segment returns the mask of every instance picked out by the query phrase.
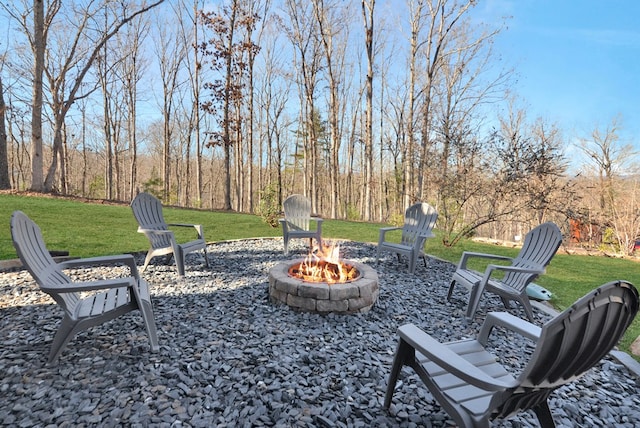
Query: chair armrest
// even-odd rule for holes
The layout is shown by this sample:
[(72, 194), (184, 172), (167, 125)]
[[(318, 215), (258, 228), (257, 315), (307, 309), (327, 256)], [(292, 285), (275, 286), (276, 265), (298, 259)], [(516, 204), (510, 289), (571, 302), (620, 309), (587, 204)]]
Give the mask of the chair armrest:
[(110, 289), (124, 287), (135, 288), (137, 279), (130, 277), (123, 277), (121, 278), (115, 278), (111, 279), (90, 281), (74, 282), (66, 284), (63, 287), (58, 285), (54, 287), (41, 286), (42, 290), (48, 293), (62, 293), (86, 291), (95, 291), (105, 289)]
[(84, 266), (89, 267), (96, 267), (115, 264), (123, 264), (129, 267), (131, 274), (134, 278), (139, 279), (139, 275), (134, 257), (129, 254), (124, 254), (120, 255), (104, 256), (97, 257), (76, 259), (72, 259), (60, 262), (59, 265), (61, 269), (67, 269), (76, 268)]
[(403, 229), (400, 227), (384, 227), (379, 229), (379, 244), (382, 244), (386, 235), (386, 233), (391, 231)]
[(489, 312), (482, 326), (477, 338), (478, 342), (485, 346), (487, 345), (489, 335), (490, 335), (494, 327), (499, 326), (515, 332), (535, 342), (539, 339), (541, 332), (541, 327), (506, 312)]
[(196, 229), (199, 238), (202, 239), (204, 238), (203, 233), (203, 226), (198, 224), (194, 224), (176, 223), (169, 223), (168, 226), (183, 227), (192, 227)]
[(413, 348), (450, 373), (477, 387), (491, 391), (500, 391), (517, 385), (516, 379), (510, 382), (505, 382), (490, 376), (478, 368), (426, 333), (413, 324), (407, 324), (402, 326), (398, 329), (398, 333), (402, 339), (413, 347)]
[[(315, 221), (316, 223), (316, 231), (320, 233), (321, 233), (322, 225), (324, 221), (324, 219), (319, 217), (309, 217), (310, 222), (311, 221)], [(286, 233), (289, 229), (289, 225), (291, 224), (286, 218), (282, 218), (278, 220), (282, 227), (284, 232)], [(303, 230), (292, 224), (291, 230)], [(311, 230), (310, 226), (308, 230)]]
[(469, 252), (465, 251), (462, 255), (458, 267), (460, 269), (466, 269), (466, 266), (469, 259), (473, 257), (478, 258), (490, 259), (499, 260), (505, 260), (510, 261), (514, 259), (512, 257), (483, 253), (473, 252)]
[(429, 234), (421, 234), (417, 235), (417, 239), (415, 240), (413, 245), (414, 249), (422, 251), (421, 250), (423, 249), (426, 239), (432, 238), (436, 236), (431, 232), (427, 233)]
[(534, 268), (528, 268), (513, 266), (497, 265), (492, 264), (488, 265), (480, 282), (480, 285), (483, 287), (487, 284), (494, 271), (511, 272), (527, 273), (536, 274), (542, 274), (546, 271), (544, 267)]

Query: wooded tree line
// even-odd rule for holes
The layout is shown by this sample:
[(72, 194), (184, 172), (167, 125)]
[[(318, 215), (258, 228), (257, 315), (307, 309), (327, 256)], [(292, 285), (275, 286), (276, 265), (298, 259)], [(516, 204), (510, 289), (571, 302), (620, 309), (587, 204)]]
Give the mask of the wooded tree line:
[[(473, 11), (480, 6), (473, 0), (340, 1), (336, 0), (224, 0), (212, 6), (202, 0), (100, 1), (22, 0), (0, 6), (6, 29), (0, 43), (0, 188), (46, 192), (129, 201), (138, 191), (149, 190), (174, 205), (276, 215), (286, 195), (302, 192), (311, 199), (314, 212), (329, 218), (397, 222), (408, 204), (425, 200), (437, 208), (446, 246), (474, 233), (509, 239), (548, 219), (565, 226), (567, 234), (580, 230), (580, 240), (631, 252), (640, 229), (636, 197), (638, 181), (633, 166), (636, 153), (618, 138), (619, 122), (615, 117), (604, 129), (597, 123), (591, 136), (564, 135), (560, 124), (528, 116), (513, 93), (513, 72), (494, 50), (495, 38), (509, 36), (504, 22), (482, 22)], [(584, 164), (576, 166), (569, 153), (584, 153)]]

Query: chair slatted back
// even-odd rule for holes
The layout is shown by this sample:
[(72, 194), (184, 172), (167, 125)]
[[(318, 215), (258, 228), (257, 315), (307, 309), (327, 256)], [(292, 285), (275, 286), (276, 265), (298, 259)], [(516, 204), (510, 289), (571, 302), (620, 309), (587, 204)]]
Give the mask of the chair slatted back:
[[(163, 211), (162, 203), (154, 196), (146, 192), (142, 192), (137, 195), (131, 203), (131, 207), (140, 229), (161, 230), (168, 230), (168, 226), (163, 216)], [(171, 240), (169, 236), (165, 235), (147, 235), (151, 242), (152, 248), (163, 248), (171, 246)]]
[(308, 231), (310, 226), (311, 210), (311, 201), (303, 195), (295, 194), (286, 198), (283, 203), (284, 217), (293, 230), (301, 230)]
[(22, 263), (27, 269), (40, 287), (44, 287), (46, 292), (66, 311), (73, 313), (80, 299), (77, 293), (56, 293), (48, 290), (55, 290), (56, 286), (66, 285), (71, 282), (70, 278), (66, 275), (52, 257), (47, 249), (39, 226), (21, 211), (15, 211), (11, 218), (11, 231), (13, 244)]
[(507, 416), (517, 411), (529, 409), (548, 397), (553, 390), (580, 377), (603, 358), (619, 341), (639, 310), (639, 296), (635, 286), (625, 281), (613, 281), (594, 290), (579, 300), (561, 314), (544, 325), (535, 350), (528, 365), (519, 376), (520, 386), (514, 391), (509, 391), (510, 396), (500, 408), (497, 414), (501, 416)]
[[(540, 225), (533, 229), (525, 236), (525, 240), (519, 253), (514, 259), (512, 265), (518, 267), (539, 269), (547, 266), (557, 251), (562, 241), (562, 234), (557, 225), (551, 222), (547, 222)], [(537, 275), (525, 273), (507, 272), (502, 282), (519, 291), (523, 291), (524, 289)]]
[(437, 211), (430, 205), (426, 203), (416, 203), (408, 208), (405, 212), (404, 224), (402, 230), (401, 244), (411, 246), (415, 243), (419, 236), (431, 231), (435, 226), (438, 215)]

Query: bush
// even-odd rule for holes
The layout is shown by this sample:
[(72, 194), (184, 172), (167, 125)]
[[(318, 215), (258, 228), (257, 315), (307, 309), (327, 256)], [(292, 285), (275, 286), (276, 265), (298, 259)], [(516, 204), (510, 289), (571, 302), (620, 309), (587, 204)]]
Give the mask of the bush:
[(260, 200), (258, 206), (257, 213), (266, 223), (272, 227), (278, 227), (278, 219), (280, 215), (280, 207), (277, 198), (277, 190), (275, 184), (267, 185), (260, 194)]
[(389, 223), (394, 226), (398, 227), (402, 227), (404, 224), (404, 213), (396, 213), (391, 216)]
[(353, 204), (348, 204), (347, 207), (347, 219), (350, 221), (356, 221), (360, 219), (360, 213), (357, 207)]

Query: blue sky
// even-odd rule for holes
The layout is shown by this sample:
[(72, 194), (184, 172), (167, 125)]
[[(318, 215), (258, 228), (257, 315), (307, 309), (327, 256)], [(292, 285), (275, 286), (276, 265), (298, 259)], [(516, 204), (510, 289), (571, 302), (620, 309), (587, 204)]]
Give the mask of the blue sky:
[(500, 35), (496, 46), (506, 62), (513, 65), (517, 74), (515, 90), (520, 96), (530, 119), (542, 117), (558, 124), (567, 138), (588, 137), (595, 126), (603, 130), (619, 115), (620, 137), (622, 143), (631, 143), (640, 149), (640, 17), (640, 2), (616, 0), (603, 1), (583, 0), (490, 0), (480, 4), (481, 13), (485, 18), (511, 16), (507, 21), (508, 28)]

